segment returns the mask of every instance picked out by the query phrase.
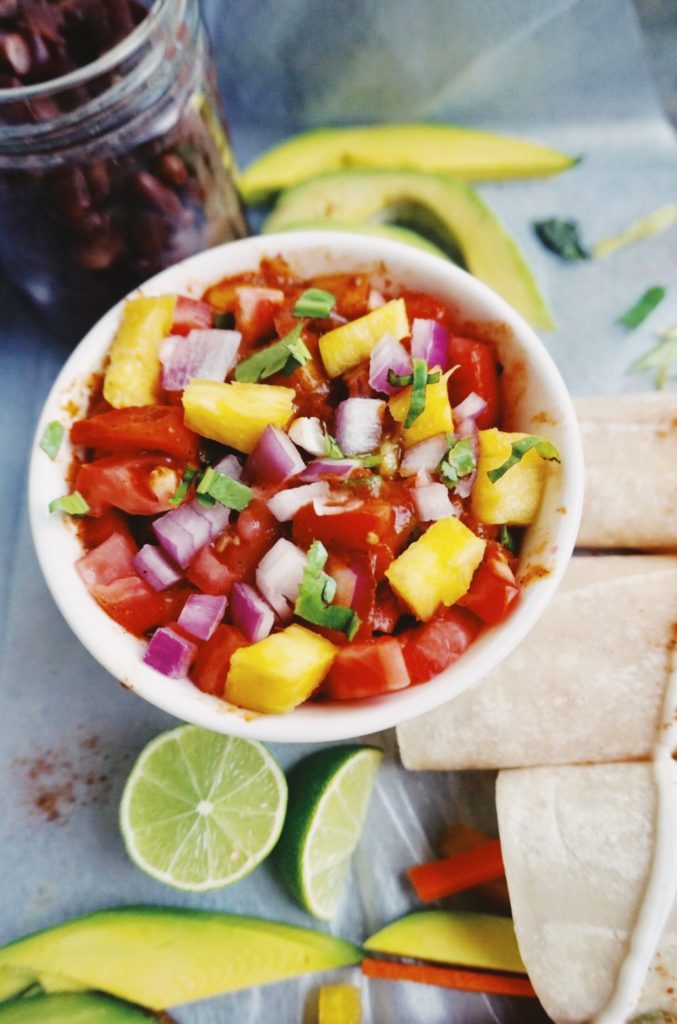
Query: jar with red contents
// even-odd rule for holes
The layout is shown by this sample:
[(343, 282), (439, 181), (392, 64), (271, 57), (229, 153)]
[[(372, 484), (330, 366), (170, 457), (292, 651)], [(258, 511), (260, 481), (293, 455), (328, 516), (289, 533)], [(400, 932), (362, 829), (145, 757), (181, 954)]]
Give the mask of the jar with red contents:
[(197, 0), (156, 0), (149, 9), (137, 0), (0, 0), (0, 266), (7, 277), (46, 313), (55, 330), (77, 342), (79, 334), (132, 287), (163, 268), (199, 250), (246, 234), (246, 222), (234, 181), (234, 164), (219, 105), (214, 76)]

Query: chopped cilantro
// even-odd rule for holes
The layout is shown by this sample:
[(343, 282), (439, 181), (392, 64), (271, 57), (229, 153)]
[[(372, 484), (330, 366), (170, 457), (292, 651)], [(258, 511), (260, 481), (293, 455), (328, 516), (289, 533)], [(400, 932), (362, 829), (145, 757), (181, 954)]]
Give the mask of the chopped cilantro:
[(335, 459), (342, 459), (345, 457), (342, 450), (334, 437), (327, 432), (325, 432), (325, 436), (327, 447), (327, 453), (330, 458)]
[(509, 529), (507, 525), (502, 525), (499, 535), (499, 543), (508, 550), (513, 553), (517, 553), (517, 540), (513, 532)]
[(329, 316), (336, 303), (336, 297), (329, 292), (316, 288), (310, 288), (303, 292), (297, 301), (293, 309), (293, 316), (298, 317), (325, 318)]
[(248, 506), (252, 499), (253, 495), (252, 489), (224, 474), (220, 473), (211, 467), (207, 467), (197, 488), (198, 498), (205, 495), (219, 502), (226, 507), (237, 511), (241, 511)]
[(59, 420), (53, 420), (46, 427), (39, 443), (42, 450), (47, 454), (50, 459), (54, 460), (57, 455), (63, 439), (65, 431), (64, 425)]
[(471, 473), (476, 469), (477, 463), (474, 453), (471, 438), (467, 437), (452, 441), (449, 450), (439, 465), (439, 470), (442, 482), (451, 488), (455, 487), (461, 478)]
[(306, 621), (316, 625), (342, 632), (351, 640), (355, 637), (360, 625), (360, 619), (352, 609), (330, 603), (336, 595), (336, 585), (334, 580), (323, 571), (328, 557), (328, 551), (321, 542), (316, 540), (309, 549), (303, 578), (295, 606), (295, 613)]
[(590, 258), (590, 254), (580, 241), (578, 224), (574, 221), (557, 218), (551, 218), (538, 222), (534, 222), (533, 227), (537, 236), (544, 246), (564, 260), (572, 261)]
[(179, 505), (185, 498), (190, 484), (197, 474), (197, 469), (190, 467), (186, 467), (181, 480), (175, 492), (169, 500), (170, 504), (175, 505)]
[[(426, 398), (426, 383), (436, 383), (439, 379), (439, 373), (428, 375), (428, 369), (425, 359), (415, 359), (413, 361), (412, 387), (408, 412), (404, 422), (405, 429), (409, 429), (423, 412), (425, 408)], [(436, 376), (436, 380), (428, 379)]]
[(58, 511), (77, 516), (89, 513), (89, 505), (77, 490), (71, 494), (59, 497), (53, 500), (49, 504), (48, 509), (50, 513)]
[(638, 327), (653, 311), (657, 307), (664, 297), (666, 293), (666, 288), (661, 286), (654, 286), (645, 291), (638, 301), (619, 318), (619, 323), (630, 329)]
[(532, 448), (536, 449), (540, 457), (547, 460), (561, 462), (558, 451), (549, 441), (534, 435), (528, 435), (512, 444), (511, 455), (497, 468), (488, 472), (487, 475), (492, 483), (496, 483), (506, 472), (520, 461)]
[[(394, 387), (405, 387), (413, 384), (414, 380), (414, 374), (400, 375), (396, 374), (393, 370), (388, 370), (387, 378), (389, 383)], [(440, 371), (435, 371), (427, 375), (426, 383), (429, 384), (437, 383), (440, 378)]]
[(311, 354), (301, 337), (302, 325), (298, 324), (285, 337), (261, 350), (239, 363), (236, 367), (234, 376), (237, 381), (251, 383), (256, 382), (279, 373), (290, 374), (311, 359)]

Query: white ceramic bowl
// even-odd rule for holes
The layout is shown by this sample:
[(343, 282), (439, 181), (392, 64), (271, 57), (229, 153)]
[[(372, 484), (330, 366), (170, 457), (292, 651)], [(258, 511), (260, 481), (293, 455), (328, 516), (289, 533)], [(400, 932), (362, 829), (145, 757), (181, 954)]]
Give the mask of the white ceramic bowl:
[(378, 278), (436, 295), (476, 330), (485, 330), (496, 340), (499, 357), (504, 366), (509, 428), (546, 435), (559, 448), (562, 466), (552, 465), (538, 519), (526, 532), (520, 560), (520, 576), (528, 580), (518, 605), (505, 623), (485, 630), (457, 662), (429, 682), (374, 699), (345, 703), (308, 703), (283, 716), (259, 715), (236, 708), (198, 690), (187, 680), (171, 680), (142, 663), (144, 644), (109, 618), (89, 595), (73, 564), (83, 552), (68, 517), (48, 514), (48, 501), (69, 490), (65, 481), (72, 450), (65, 441), (54, 463), (37, 446), (46, 424), (57, 418), (68, 425), (84, 403), (92, 373), (100, 370), (120, 317), (123, 302), (117, 305), (93, 327), (67, 360), (45, 404), (37, 429), (29, 480), (30, 521), (39, 561), (50, 591), (71, 629), (99, 663), (127, 688), (175, 717), (219, 732), (278, 742), (328, 741), (361, 736), (384, 729), (443, 704), (488, 674), (527, 635), (554, 593), (570, 557), (579, 525), (583, 486), (582, 447), (572, 403), (557, 369), (539, 338), (516, 312), (482, 283), (450, 263), (406, 245), (370, 237), (327, 231), (311, 231), (251, 238), (217, 247), (185, 260), (154, 277), (133, 294), (181, 293), (198, 297), (206, 287), (224, 277), (256, 268), (262, 256), (282, 254), (297, 273), (305, 276), (365, 269)]

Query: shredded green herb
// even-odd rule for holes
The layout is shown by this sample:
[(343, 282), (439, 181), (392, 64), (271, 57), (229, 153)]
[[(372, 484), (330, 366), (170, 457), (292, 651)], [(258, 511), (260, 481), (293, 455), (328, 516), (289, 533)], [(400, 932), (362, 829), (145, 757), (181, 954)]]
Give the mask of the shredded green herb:
[(513, 553), (517, 553), (517, 540), (513, 532), (509, 529), (507, 525), (502, 525), (499, 535), (499, 543), (508, 550)]
[(59, 420), (53, 420), (46, 426), (39, 444), (41, 449), (47, 454), (50, 459), (54, 460), (60, 448), (65, 432), (65, 427)]
[(471, 438), (467, 437), (456, 440), (452, 438), (449, 450), (439, 465), (439, 471), (442, 482), (450, 488), (455, 487), (461, 478), (471, 473), (476, 469), (477, 463), (473, 450)]
[[(413, 385), (414, 381), (414, 374), (401, 375), (397, 375), (393, 370), (389, 370), (387, 376), (388, 382), (395, 387), (403, 387)], [(440, 371), (436, 371), (427, 374), (426, 383), (431, 384), (439, 382), (440, 378)]]
[(59, 497), (53, 500), (49, 503), (48, 509), (50, 513), (57, 512), (63, 512), (74, 516), (84, 515), (89, 512), (89, 505), (79, 492), (76, 491), (71, 494)]
[(179, 505), (185, 498), (192, 480), (197, 476), (198, 470), (192, 467), (186, 467), (181, 480), (175, 492), (169, 500), (169, 503), (173, 505)]
[(359, 456), (358, 457), (363, 467), (368, 468), (373, 468), (380, 466), (383, 461), (384, 456), (380, 454), (373, 454), (369, 455)]
[(542, 221), (534, 222), (533, 227), (537, 236), (544, 246), (564, 260), (571, 261), (586, 259), (590, 259), (590, 254), (581, 242), (579, 235), (579, 228), (576, 221), (557, 218), (551, 218)]
[(252, 383), (265, 379), (278, 373), (289, 375), (311, 359), (311, 354), (300, 336), (304, 325), (298, 324), (286, 336), (269, 346), (257, 352), (237, 365), (234, 376), (238, 382)]
[(226, 507), (237, 511), (241, 511), (248, 506), (252, 499), (253, 495), (252, 489), (228, 476), (217, 471), (212, 467), (207, 467), (197, 487), (198, 498), (206, 496), (219, 502)]
[(330, 603), (336, 595), (336, 582), (323, 571), (328, 557), (328, 551), (321, 542), (316, 540), (309, 549), (303, 578), (295, 606), (295, 613), (306, 621), (317, 625), (342, 632), (351, 640), (355, 637), (360, 625), (360, 619), (352, 609)]
[(335, 459), (342, 459), (345, 457), (343, 452), (334, 437), (325, 431), (325, 435), (327, 447), (327, 453), (330, 458)]
[[(411, 383), (412, 387), (408, 411), (404, 423), (405, 429), (409, 429), (423, 412), (425, 408), (426, 398), (426, 386), (428, 382), (428, 368), (425, 360), (421, 359), (413, 359), (413, 373)], [(439, 381), (439, 372), (436, 377)]]
[(653, 369), (657, 370), (656, 387), (661, 390), (666, 385), (671, 369), (677, 365), (677, 324), (658, 332), (660, 340), (656, 346), (634, 363), (631, 367), (631, 372), (641, 372)]
[(232, 329), (234, 326), (234, 315), (230, 312), (220, 311), (214, 313), (213, 321), (214, 323), (214, 327), (220, 329)]
[(618, 322), (630, 329), (634, 329), (643, 323), (644, 321), (662, 301), (666, 293), (666, 288), (662, 286), (654, 286), (645, 291), (638, 301), (620, 317)]
[(329, 292), (316, 288), (310, 288), (303, 292), (294, 306), (292, 314), (296, 317), (327, 318), (330, 314), (336, 303), (336, 297)]
[(520, 461), (531, 449), (535, 448), (541, 458), (551, 461), (561, 461), (558, 451), (552, 443), (535, 435), (528, 435), (512, 444), (511, 454), (502, 465), (487, 473), (491, 482), (496, 483), (506, 472)]

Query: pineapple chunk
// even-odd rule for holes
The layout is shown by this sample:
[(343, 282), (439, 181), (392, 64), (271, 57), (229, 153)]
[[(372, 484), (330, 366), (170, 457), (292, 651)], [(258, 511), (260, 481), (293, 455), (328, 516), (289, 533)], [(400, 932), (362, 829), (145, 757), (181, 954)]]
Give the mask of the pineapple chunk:
[(522, 433), (508, 433), (493, 429), (479, 431), (479, 445), (480, 449), (477, 477), (471, 495), (471, 508), (474, 516), (483, 523), (491, 524), (528, 525), (535, 519), (541, 501), (547, 470), (547, 463), (538, 453), (535, 448), (530, 450), (494, 484), (487, 476), (488, 472), (499, 467), (510, 456), (512, 444), (526, 436)]
[(337, 648), (323, 637), (297, 624), (292, 625), (252, 645), (238, 649), (233, 655), (224, 690), (224, 698), (236, 705), (264, 713), (286, 713), (309, 698), (325, 677), (337, 652)]
[(319, 993), (318, 1024), (361, 1024), (362, 1018), (360, 988), (350, 984), (332, 984), (322, 986)]
[(115, 408), (151, 405), (157, 403), (161, 367), (159, 356), (159, 343), (170, 333), (176, 301), (176, 296), (141, 297), (128, 301), (123, 309), (122, 319), (110, 348), (109, 361), (104, 377), (103, 393), (106, 400)]
[(324, 334), (319, 341), (320, 352), (328, 375), (333, 378), (369, 358), (372, 350), (385, 333), (399, 340), (409, 335), (410, 329), (404, 299), (395, 299), (361, 317)]
[(468, 591), (474, 572), (482, 561), (486, 543), (456, 518), (450, 517), (438, 521), (431, 525), (423, 535), (394, 560), (386, 571), (386, 575), (395, 591), (419, 619), (426, 621), (432, 617), (440, 604), (451, 606)]
[[(452, 370), (442, 375), (437, 383), (427, 385), (425, 407), (423, 411), (410, 428), (403, 428), (403, 441), (406, 448), (437, 434), (453, 431), (453, 422), (452, 411), (448, 393), (447, 382)], [(407, 415), (411, 398), (412, 387), (407, 387), (390, 398), (389, 407), (392, 418), (403, 424)]]
[(265, 384), (235, 382), (225, 383), (195, 378), (191, 380), (183, 392), (182, 399), (186, 426), (202, 435), (246, 453), (251, 452), (265, 428), (270, 425), (283, 429), (293, 415), (295, 392), (292, 388)]

